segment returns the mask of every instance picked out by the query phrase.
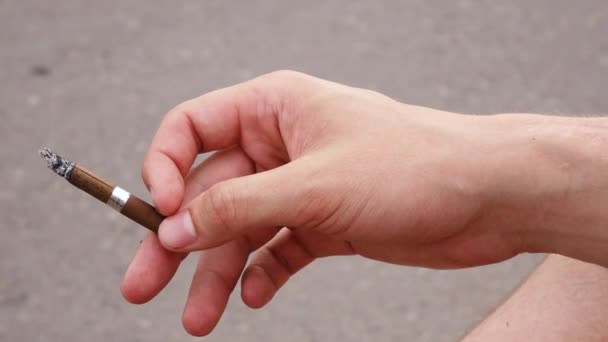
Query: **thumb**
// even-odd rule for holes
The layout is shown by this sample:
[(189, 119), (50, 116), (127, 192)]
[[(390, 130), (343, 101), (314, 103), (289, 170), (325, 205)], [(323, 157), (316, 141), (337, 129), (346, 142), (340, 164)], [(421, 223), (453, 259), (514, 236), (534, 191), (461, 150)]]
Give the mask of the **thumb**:
[(302, 182), (298, 182), (299, 175), (292, 162), (280, 167), (264, 172), (243, 177), (230, 179), (216, 184), (198, 196), (183, 210), (172, 216), (165, 219), (160, 225), (158, 234), (161, 242), (166, 248), (177, 251), (189, 251), (200, 250), (218, 246), (245, 234), (250, 231), (269, 227), (296, 226), (303, 218), (297, 218), (302, 195), (306, 186), (302, 186)]

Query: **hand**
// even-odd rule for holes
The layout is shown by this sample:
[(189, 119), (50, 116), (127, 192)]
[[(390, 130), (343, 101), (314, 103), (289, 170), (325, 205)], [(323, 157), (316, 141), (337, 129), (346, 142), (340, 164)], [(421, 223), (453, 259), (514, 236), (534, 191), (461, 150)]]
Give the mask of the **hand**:
[[(502, 261), (526, 250), (527, 224), (536, 213), (523, 205), (548, 194), (561, 179), (539, 180), (538, 174), (548, 165), (541, 162), (520, 175), (511, 171), (522, 167), (536, 152), (525, 146), (531, 136), (517, 133), (519, 128), (536, 127), (537, 117), (522, 115), (488, 118), (456, 114), (402, 104), (375, 92), (348, 87), (293, 72), (276, 72), (239, 85), (219, 90), (181, 104), (166, 115), (152, 143), (143, 166), (143, 178), (159, 211), (169, 217), (162, 223), (158, 236), (151, 234), (143, 241), (125, 277), (122, 288), (125, 299), (140, 304), (151, 299), (168, 283), (187, 252), (202, 250), (183, 316), (183, 325), (193, 335), (208, 335), (219, 319), (242, 272), (242, 300), (251, 307), (258, 308), (266, 304), (293, 274), (319, 257), (354, 254), (391, 263), (439, 268), (465, 267)], [(190, 170), (196, 155), (208, 151), (219, 151), (203, 163)], [(529, 188), (536, 180), (543, 192)], [(252, 261), (243, 272), (248, 257)]]

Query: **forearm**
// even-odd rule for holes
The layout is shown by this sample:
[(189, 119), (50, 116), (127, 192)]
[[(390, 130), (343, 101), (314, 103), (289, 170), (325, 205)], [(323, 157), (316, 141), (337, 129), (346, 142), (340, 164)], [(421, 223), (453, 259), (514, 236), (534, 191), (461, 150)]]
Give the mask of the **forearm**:
[(608, 270), (600, 266), (575, 260), (561, 256), (554, 255), (549, 257), (511, 297), (466, 337), (464, 341), (596, 341), (608, 339), (608, 327), (605, 323), (605, 318), (608, 314)]
[(484, 166), (491, 176), (491, 182), (487, 184), (489, 208), (484, 219), (504, 227), (517, 226), (520, 251), (555, 253), (598, 264), (608, 266), (608, 195), (608, 120), (604, 118), (571, 118), (529, 115), (505, 115), (486, 118), (499, 129), (493, 132), (500, 136), (491, 141), (497, 141), (496, 145), (489, 144)]

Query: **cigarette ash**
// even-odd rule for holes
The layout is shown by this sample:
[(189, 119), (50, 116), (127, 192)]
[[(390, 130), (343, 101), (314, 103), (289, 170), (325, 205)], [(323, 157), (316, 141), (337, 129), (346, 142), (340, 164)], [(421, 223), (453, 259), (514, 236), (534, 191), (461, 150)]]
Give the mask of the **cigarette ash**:
[(56, 174), (69, 180), (75, 164), (70, 162), (70, 161), (51, 151), (49, 148), (45, 147), (39, 151), (40, 156), (47, 161), (49, 169), (53, 170)]

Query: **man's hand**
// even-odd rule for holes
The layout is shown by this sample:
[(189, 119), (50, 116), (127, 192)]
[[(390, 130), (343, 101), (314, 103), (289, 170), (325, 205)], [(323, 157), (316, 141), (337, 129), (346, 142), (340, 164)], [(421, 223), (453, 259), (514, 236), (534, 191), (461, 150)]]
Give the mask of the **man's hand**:
[[(291, 275), (321, 256), (356, 254), (385, 262), (440, 268), (458, 268), (497, 262), (527, 250), (551, 251), (547, 245), (529, 243), (549, 240), (543, 229), (536, 229), (544, 215), (570, 203), (562, 194), (566, 184), (584, 192), (583, 176), (562, 167), (571, 154), (554, 153), (567, 139), (553, 143), (551, 127), (546, 119), (529, 115), (485, 117), (468, 116), (402, 104), (377, 93), (336, 84), (299, 73), (281, 71), (189, 100), (169, 112), (160, 126), (144, 162), (143, 177), (160, 212), (169, 216), (161, 225), (158, 236), (151, 234), (143, 241), (125, 277), (121, 290), (129, 302), (142, 303), (151, 299), (168, 283), (181, 261), (189, 251), (201, 251), (183, 318), (184, 326), (193, 335), (207, 335), (217, 323), (241, 274), (242, 300), (255, 309), (266, 304)], [(199, 166), (191, 168), (197, 153), (219, 151)], [(569, 119), (553, 119), (564, 124)], [(242, 271), (249, 257), (251, 263)]]

